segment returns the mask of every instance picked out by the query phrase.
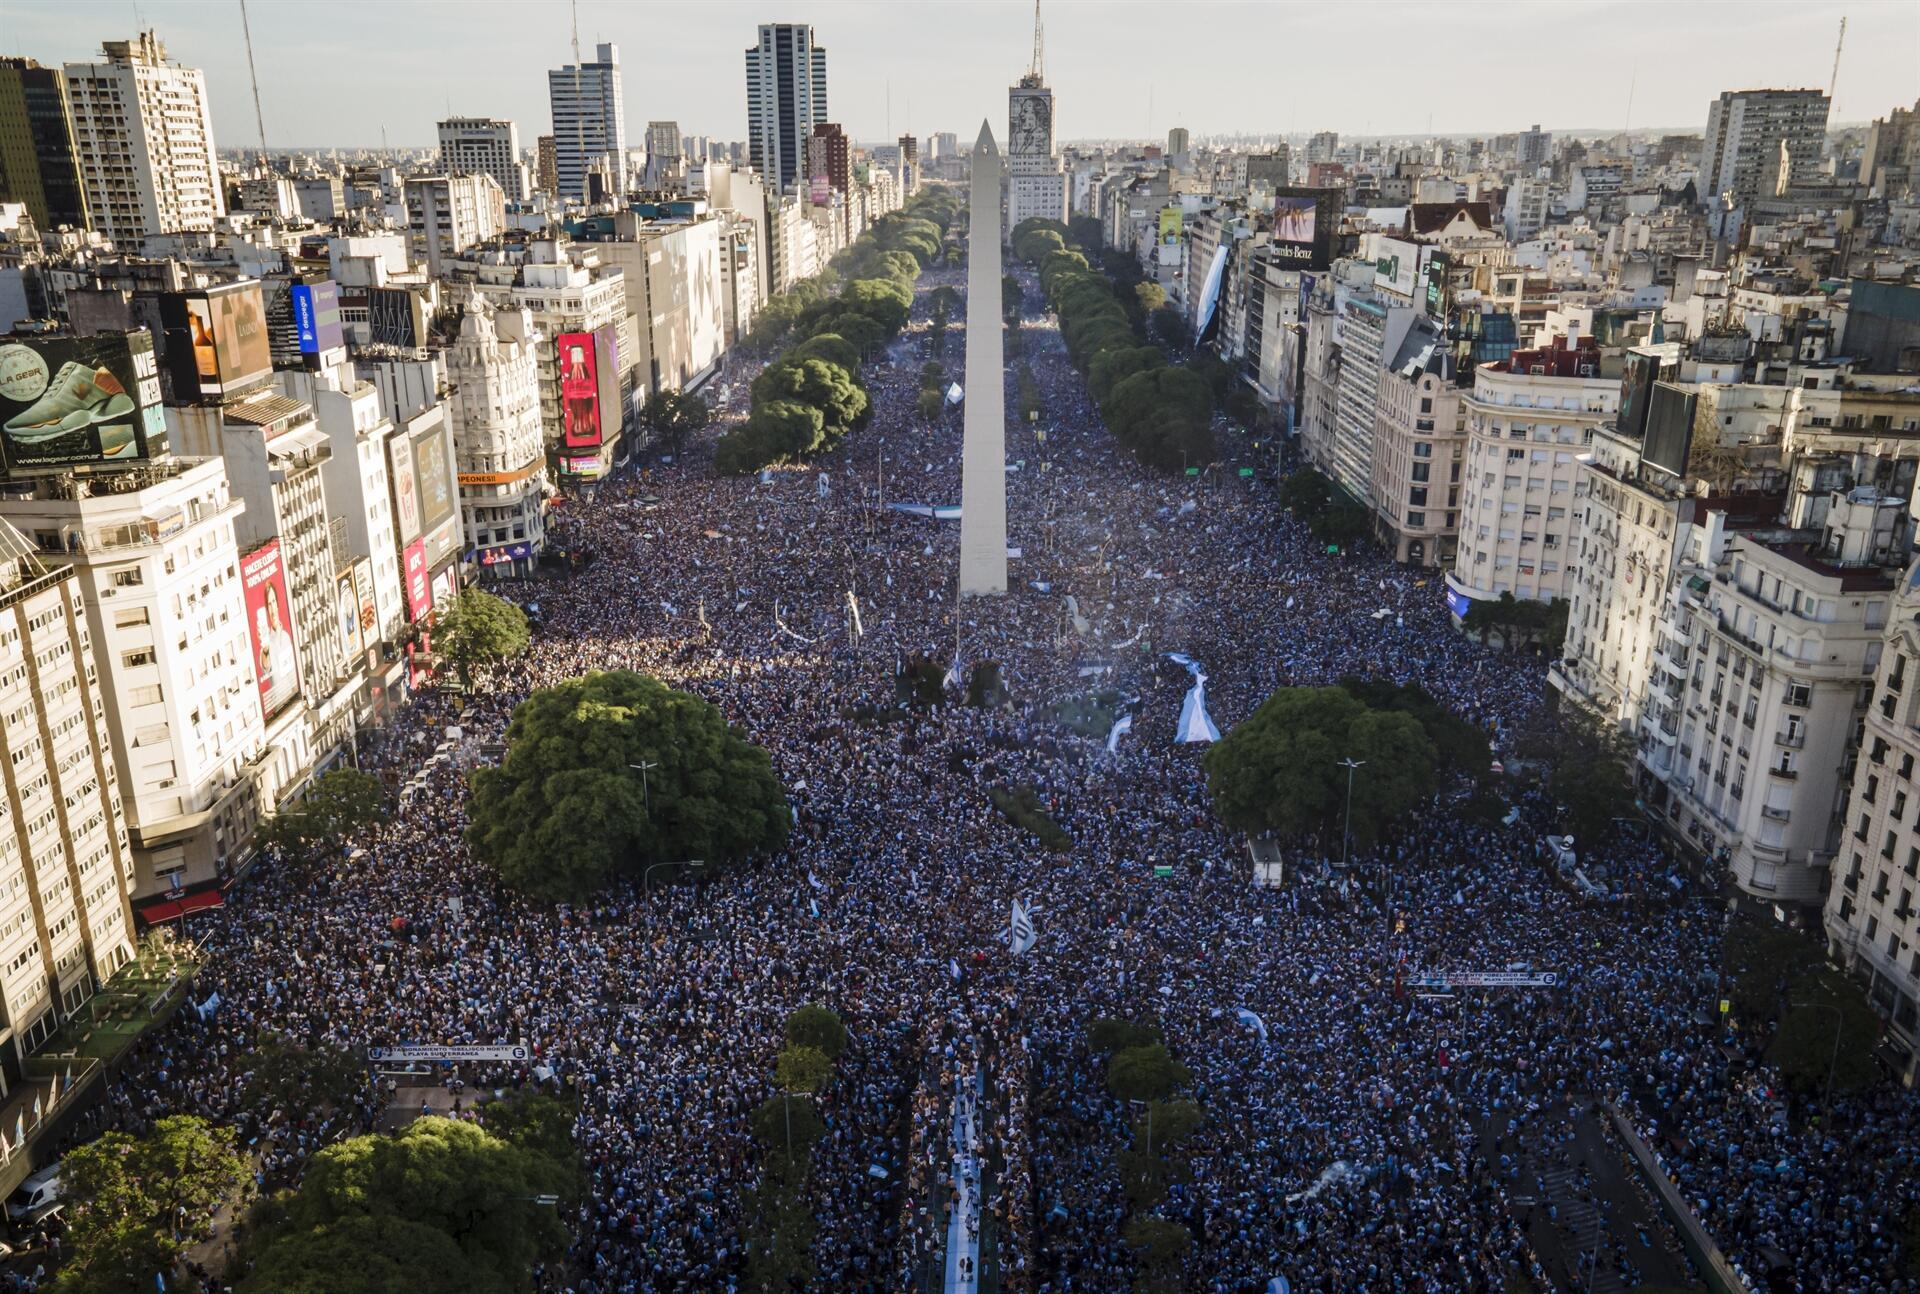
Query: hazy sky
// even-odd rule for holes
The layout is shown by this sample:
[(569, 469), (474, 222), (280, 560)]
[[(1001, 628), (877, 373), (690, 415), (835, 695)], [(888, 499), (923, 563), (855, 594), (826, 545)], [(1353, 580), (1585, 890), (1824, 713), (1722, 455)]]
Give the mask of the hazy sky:
[[(1539, 122), (1548, 128), (1703, 127), (1709, 99), (1725, 88), (1826, 86), (1840, 16), (1850, 19), (1833, 120), (1863, 121), (1920, 98), (1920, 5), (1908, 0), (1560, 0), (1550, 3), (1317, 0), (1301, 4), (1180, 0), (1048, 0), (1046, 69), (1063, 139), (1160, 136), (1177, 124), (1195, 132), (1336, 130), (1351, 134), (1492, 133)], [(986, 116), (1000, 136), (1006, 128), (1006, 88), (1030, 63), (1032, 5), (1014, 0), (683, 0), (667, 4), (579, 0), (581, 48), (609, 39), (619, 44), (630, 138), (639, 145), (649, 118), (677, 119), (685, 132), (744, 138), (744, 53), (760, 21), (810, 21), (828, 54), (830, 114), (862, 142), (950, 129), (970, 139)], [(372, 145), (428, 145), (446, 112), (514, 118), (526, 145), (550, 129), (545, 71), (572, 61), (565, 0), (252, 0), (250, 16), (269, 146)], [(175, 60), (208, 72), (218, 145), (243, 148), (257, 141), (237, 0), (0, 0), (0, 50), (54, 64), (96, 56), (99, 42), (154, 27)]]

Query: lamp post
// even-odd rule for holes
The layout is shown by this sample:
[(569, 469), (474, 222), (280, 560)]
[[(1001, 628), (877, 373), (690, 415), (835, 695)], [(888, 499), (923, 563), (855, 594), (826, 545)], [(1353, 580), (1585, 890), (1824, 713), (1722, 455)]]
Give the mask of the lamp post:
[(1365, 761), (1357, 761), (1349, 757), (1339, 761), (1335, 761), (1337, 766), (1345, 767), (1348, 771), (1345, 812), (1343, 828), (1343, 852), (1342, 865), (1344, 870), (1350, 860), (1350, 840), (1351, 800), (1354, 771), (1365, 765)]
[(657, 762), (643, 761), (639, 763), (629, 764), (629, 768), (641, 772), (643, 781), (643, 803), (650, 814), (650, 794), (647, 776), (648, 771), (659, 766)]
[(663, 867), (676, 867), (683, 866), (693, 869), (700, 869), (704, 867), (704, 860), (674, 860), (650, 864), (643, 872), (643, 894), (650, 895), (650, 878), (653, 871)]

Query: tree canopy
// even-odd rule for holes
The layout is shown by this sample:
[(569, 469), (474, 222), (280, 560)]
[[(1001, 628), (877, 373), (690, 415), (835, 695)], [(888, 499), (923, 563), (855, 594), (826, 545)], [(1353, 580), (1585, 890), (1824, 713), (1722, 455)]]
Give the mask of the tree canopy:
[(1202, 465), (1212, 460), (1214, 450), (1211, 430), (1212, 396), (1206, 381), (1186, 367), (1144, 368), (1116, 382), (1102, 407), (1109, 430), (1146, 464), (1168, 470)]
[(661, 390), (651, 395), (642, 409), (642, 418), (667, 444), (675, 455), (683, 452), (688, 435), (705, 427), (711, 421), (711, 409), (703, 398), (679, 391)]
[(143, 1138), (113, 1130), (68, 1152), (62, 1162), (62, 1193), (67, 1206), (69, 1257), (54, 1287), (61, 1294), (116, 1294), (120, 1291), (150, 1288), (155, 1271), (171, 1270), (176, 1257), (208, 1235), (211, 1213), (218, 1204), (239, 1197), (251, 1184), (251, 1172), (233, 1131), (191, 1116), (176, 1115), (161, 1118)]
[[(300, 1290), (326, 1294), (393, 1289), (471, 1290), (481, 1294), (507, 1294), (530, 1289), (533, 1263), (562, 1253), (568, 1238), (555, 1203), (540, 1204), (539, 1196), (567, 1197), (579, 1187), (578, 1167), (466, 1121), (425, 1116), (394, 1136), (362, 1135), (316, 1153), (297, 1192), (285, 1193), (256, 1212), (249, 1248), (257, 1266), (242, 1288), (245, 1294)], [(370, 1284), (345, 1283), (334, 1267), (355, 1243), (368, 1245)]]
[(357, 769), (342, 767), (327, 771), (312, 780), (299, 800), (283, 804), (261, 829), (263, 839), (294, 855), (309, 855), (321, 849), (339, 849), (365, 829), (379, 822), (384, 815), (385, 793), (378, 779)]
[(499, 766), (475, 771), (467, 837), (470, 847), (514, 888), (548, 899), (576, 898), (649, 862), (700, 859), (711, 867), (784, 846), (792, 822), (768, 754), (736, 733), (714, 705), (632, 671), (597, 672), (537, 691), (516, 708), (506, 733), (507, 754)]
[(517, 656), (526, 649), (530, 638), (527, 617), (519, 606), (476, 587), (461, 591), (450, 604), (436, 613), (433, 635), (435, 650), (458, 667), (463, 683), (469, 683), (473, 666), (498, 663)]
[(1236, 830), (1298, 836), (1322, 830), (1336, 839), (1345, 819), (1348, 771), (1339, 761), (1352, 758), (1365, 764), (1353, 777), (1351, 826), (1354, 841), (1363, 847), (1377, 839), (1381, 831), (1432, 794), (1436, 786), (1434, 748), (1417, 718), (1405, 712), (1372, 710), (1342, 688), (1281, 688), (1207, 753), (1202, 763), (1220, 820)]

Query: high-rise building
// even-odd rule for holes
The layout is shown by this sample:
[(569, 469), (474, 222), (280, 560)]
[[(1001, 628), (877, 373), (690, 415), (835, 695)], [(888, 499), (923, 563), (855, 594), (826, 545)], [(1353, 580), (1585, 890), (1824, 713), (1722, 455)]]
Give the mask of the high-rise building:
[(646, 149), (650, 159), (658, 157), (677, 160), (683, 156), (682, 139), (679, 126), (676, 121), (650, 121), (647, 126)]
[(1808, 175), (1823, 153), (1830, 101), (1821, 90), (1769, 90), (1725, 91), (1710, 106), (1702, 149), (1700, 195), (1705, 202), (1730, 193), (1736, 207), (1745, 207), (1757, 198), (1774, 194), (1780, 185), (1783, 147), (1788, 180)]
[(485, 174), (494, 177), (506, 201), (523, 202), (528, 199), (531, 178), (521, 157), (517, 127), (513, 121), (471, 117), (454, 117), (438, 123), (441, 168), (449, 175)]
[(587, 197), (587, 175), (597, 161), (606, 163), (618, 186), (625, 185), (627, 141), (617, 46), (611, 43), (597, 44), (595, 60), (551, 70), (548, 75), (556, 160), (556, 181), (560, 195), (581, 200)]
[(65, 73), (77, 155), (86, 161), (82, 180), (92, 229), (119, 243), (132, 245), (148, 235), (211, 228), (226, 210), (218, 169), (204, 73), (168, 62), (164, 44), (149, 30), (131, 41), (105, 41), (102, 62), (66, 64)]
[[(850, 141), (839, 125), (834, 123), (824, 123), (815, 126), (806, 147), (808, 181), (823, 182), (826, 189), (846, 194), (851, 180)], [(825, 201), (825, 192), (818, 183), (814, 183), (812, 196), (815, 201)]]
[(1309, 140), (1306, 157), (1307, 163), (1330, 163), (1336, 161), (1339, 144), (1339, 132), (1329, 131), (1321, 131), (1313, 134)]
[(540, 191), (555, 195), (558, 191), (557, 164), (557, 153), (554, 136), (550, 135), (537, 136), (536, 149), (535, 184)]
[(542, 432), (539, 373), (532, 316), (526, 309), (496, 308), (477, 292), (469, 293), (459, 334), (445, 354), (452, 391), (447, 406), (455, 444), (465, 551), (477, 551), (481, 569), (493, 577), (531, 574), (544, 544), (544, 501), (547, 489), (546, 455)]
[(82, 229), (86, 224), (86, 209), (64, 81), (60, 69), (43, 67), (28, 58), (0, 58), (0, 202), (24, 203), (37, 228), (46, 231), (65, 224)]
[(505, 229), (505, 203), (499, 184), (486, 172), (464, 175), (416, 177), (407, 179), (405, 189), (415, 263), (424, 262), (430, 275), (440, 277), (445, 262), (467, 249), (497, 236)]
[(758, 44), (745, 50), (749, 159), (775, 192), (782, 192), (804, 176), (807, 142), (816, 126), (828, 121), (826, 50), (816, 44), (810, 24), (760, 24)]
[(1536, 122), (1529, 130), (1521, 132), (1516, 136), (1515, 161), (1516, 167), (1523, 175), (1529, 175), (1548, 162), (1552, 133), (1543, 131)]
[(1055, 149), (1055, 122), (1052, 90), (1045, 85), (1039, 13), (1036, 7), (1034, 55), (1030, 69), (1009, 92), (1009, 129), (1005, 164), (1007, 179), (1007, 226), (1009, 230), (1027, 218), (1038, 217), (1065, 222), (1069, 213), (1070, 182)]
[(1896, 108), (1885, 118), (1875, 119), (1868, 130), (1859, 169), (1860, 181), (1882, 195), (1890, 197), (1910, 195), (1920, 188), (1920, 99), (1912, 109)]
[(0, 521), (0, 743), (9, 757), (0, 761), (0, 878), (0, 958), (0, 998), (11, 1036), (0, 1061), (9, 1088), (20, 1080), (20, 1061), (133, 955), (129, 900), (133, 868), (90, 628), (78, 578), (71, 565), (43, 562), (20, 531)]
[(1170, 159), (1186, 155), (1190, 150), (1190, 133), (1186, 128), (1176, 127), (1170, 129), (1167, 136), (1166, 153)]

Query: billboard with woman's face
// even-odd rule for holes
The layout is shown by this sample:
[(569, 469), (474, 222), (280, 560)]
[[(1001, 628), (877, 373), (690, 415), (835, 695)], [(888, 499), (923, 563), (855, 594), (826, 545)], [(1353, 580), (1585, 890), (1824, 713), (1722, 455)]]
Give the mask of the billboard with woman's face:
[(292, 630), (292, 612), (278, 540), (273, 540), (241, 558), (240, 570), (256, 680), (264, 719), (270, 721), (299, 695), (299, 668)]

